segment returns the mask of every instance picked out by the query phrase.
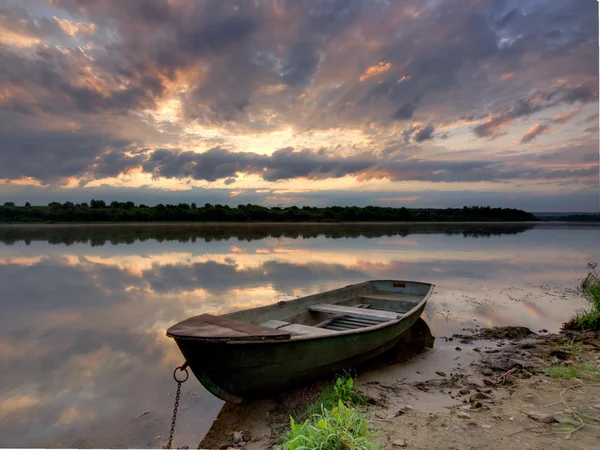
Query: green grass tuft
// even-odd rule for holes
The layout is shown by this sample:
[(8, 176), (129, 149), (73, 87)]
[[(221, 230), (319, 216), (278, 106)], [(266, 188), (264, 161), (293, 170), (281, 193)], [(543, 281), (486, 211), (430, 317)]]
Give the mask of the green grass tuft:
[(310, 417), (321, 412), (322, 407), (326, 409), (331, 409), (338, 405), (340, 399), (343, 403), (357, 406), (361, 406), (366, 403), (366, 399), (354, 389), (354, 379), (346, 375), (344, 376), (337, 377), (335, 383), (324, 388), (316, 402), (313, 403), (308, 407), (306, 415)]
[(354, 379), (348, 376), (337, 377), (335, 383), (326, 387), (321, 393), (317, 401), (309, 406), (306, 413), (306, 420), (297, 424), (294, 418), (290, 417), (290, 430), (283, 438), (278, 448), (282, 450), (320, 449), (327, 450), (373, 450), (381, 448), (373, 442), (373, 437), (363, 413), (354, 407), (366, 404), (366, 399), (354, 389)]
[(281, 450), (307, 450), (311, 449), (334, 450), (376, 450), (380, 447), (372, 442), (373, 437), (368, 427), (368, 423), (360, 411), (346, 406), (340, 399), (338, 405), (331, 409), (327, 409), (322, 406), (320, 414), (314, 414), (302, 423), (297, 424), (292, 417), (290, 422), (291, 430), (287, 433), (284, 443), (280, 446)]
[(574, 316), (564, 326), (565, 329), (585, 331), (600, 331), (600, 276), (596, 270), (598, 263), (588, 263), (589, 272), (582, 282), (582, 289), (590, 301), (592, 307), (579, 312)]
[(599, 369), (591, 363), (587, 362), (579, 362), (567, 366), (557, 365), (550, 366), (546, 371), (546, 375), (553, 378), (567, 379), (568, 380), (575, 378), (582, 380), (600, 380), (600, 369)]

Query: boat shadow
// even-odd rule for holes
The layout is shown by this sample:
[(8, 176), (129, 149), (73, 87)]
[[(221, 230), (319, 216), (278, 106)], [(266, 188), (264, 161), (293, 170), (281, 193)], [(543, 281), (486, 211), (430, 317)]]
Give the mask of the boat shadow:
[[(283, 391), (272, 396), (267, 396), (243, 402), (237, 405), (226, 402), (214, 421), (211, 428), (199, 444), (198, 448), (218, 448), (227, 445), (234, 446), (233, 433), (243, 433), (254, 441), (259, 440), (267, 442), (277, 435), (279, 430), (284, 429), (289, 425), (289, 416), (302, 417), (308, 404), (315, 401), (324, 387), (334, 379), (336, 375)], [(428, 349), (433, 347), (435, 339), (428, 325), (423, 319), (419, 318), (411, 328), (402, 335), (396, 346), (381, 355), (366, 362), (340, 375), (347, 375), (355, 377), (387, 365), (405, 363)]]

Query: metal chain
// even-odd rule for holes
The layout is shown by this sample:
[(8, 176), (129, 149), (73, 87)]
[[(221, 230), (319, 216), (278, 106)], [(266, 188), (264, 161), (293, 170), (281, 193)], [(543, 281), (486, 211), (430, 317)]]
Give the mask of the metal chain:
[[(177, 390), (176, 392), (174, 408), (168, 443), (165, 449), (171, 449), (174, 433), (177, 415), (180, 397), (181, 389), (181, 384), (188, 380), (189, 374), (187, 370), (188, 363), (186, 362), (181, 366), (175, 369), (173, 373), (173, 377), (177, 383)], [(180, 381), (177, 377), (177, 371), (185, 372), (185, 378)]]

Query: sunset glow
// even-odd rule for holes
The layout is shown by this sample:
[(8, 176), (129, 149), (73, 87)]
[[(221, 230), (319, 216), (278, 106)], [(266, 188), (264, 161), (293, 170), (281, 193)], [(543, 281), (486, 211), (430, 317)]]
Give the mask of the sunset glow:
[[(8, 202), (46, 204), (51, 201), (128, 200), (145, 203), (193, 201), (228, 204), (367, 205), (425, 207), (500, 206), (539, 211), (598, 210), (598, 5), (594, 0), (481, 2), (473, 0), (430, 2), (399, 0), (385, 3), (353, 1), (301, 2), (229, 2), (182, 0), (79, 2), (64, 0), (34, 0), (26, 2), (8, 1), (0, 4), (0, 181), (0, 196)], [(273, 194), (283, 188), (286, 195)]]

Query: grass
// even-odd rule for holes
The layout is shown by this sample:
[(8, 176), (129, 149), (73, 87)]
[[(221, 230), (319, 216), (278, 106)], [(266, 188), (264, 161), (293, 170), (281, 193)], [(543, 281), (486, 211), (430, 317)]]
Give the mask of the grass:
[(581, 380), (587, 380), (600, 381), (600, 370), (593, 364), (589, 362), (577, 362), (568, 366), (556, 365), (551, 365), (546, 371), (546, 375), (550, 377), (570, 380), (575, 378)]
[(594, 262), (590, 262), (587, 266), (589, 271), (587, 275), (584, 279), (581, 284), (582, 289), (590, 302), (590, 307), (577, 313), (571, 320), (563, 325), (565, 329), (584, 331), (600, 331), (600, 275), (597, 270), (598, 263)]
[(354, 389), (354, 381), (351, 377), (345, 376), (337, 378), (334, 384), (327, 387), (323, 390), (316, 402), (310, 405), (307, 411), (307, 417), (302, 423), (297, 423), (292, 416), (290, 420), (290, 429), (283, 438), (282, 442), (278, 448), (282, 450), (306, 450), (311, 449), (334, 450), (375, 450), (381, 448), (373, 442), (374, 437), (369, 429), (366, 419), (361, 411), (355, 407), (365, 405), (366, 399)]
[(346, 375), (335, 378), (335, 383), (332, 384), (325, 387), (317, 400), (308, 407), (306, 414), (308, 417), (321, 412), (322, 406), (326, 409), (331, 409), (337, 406), (340, 400), (347, 405), (362, 406), (366, 403), (366, 399), (354, 389), (354, 379)]

